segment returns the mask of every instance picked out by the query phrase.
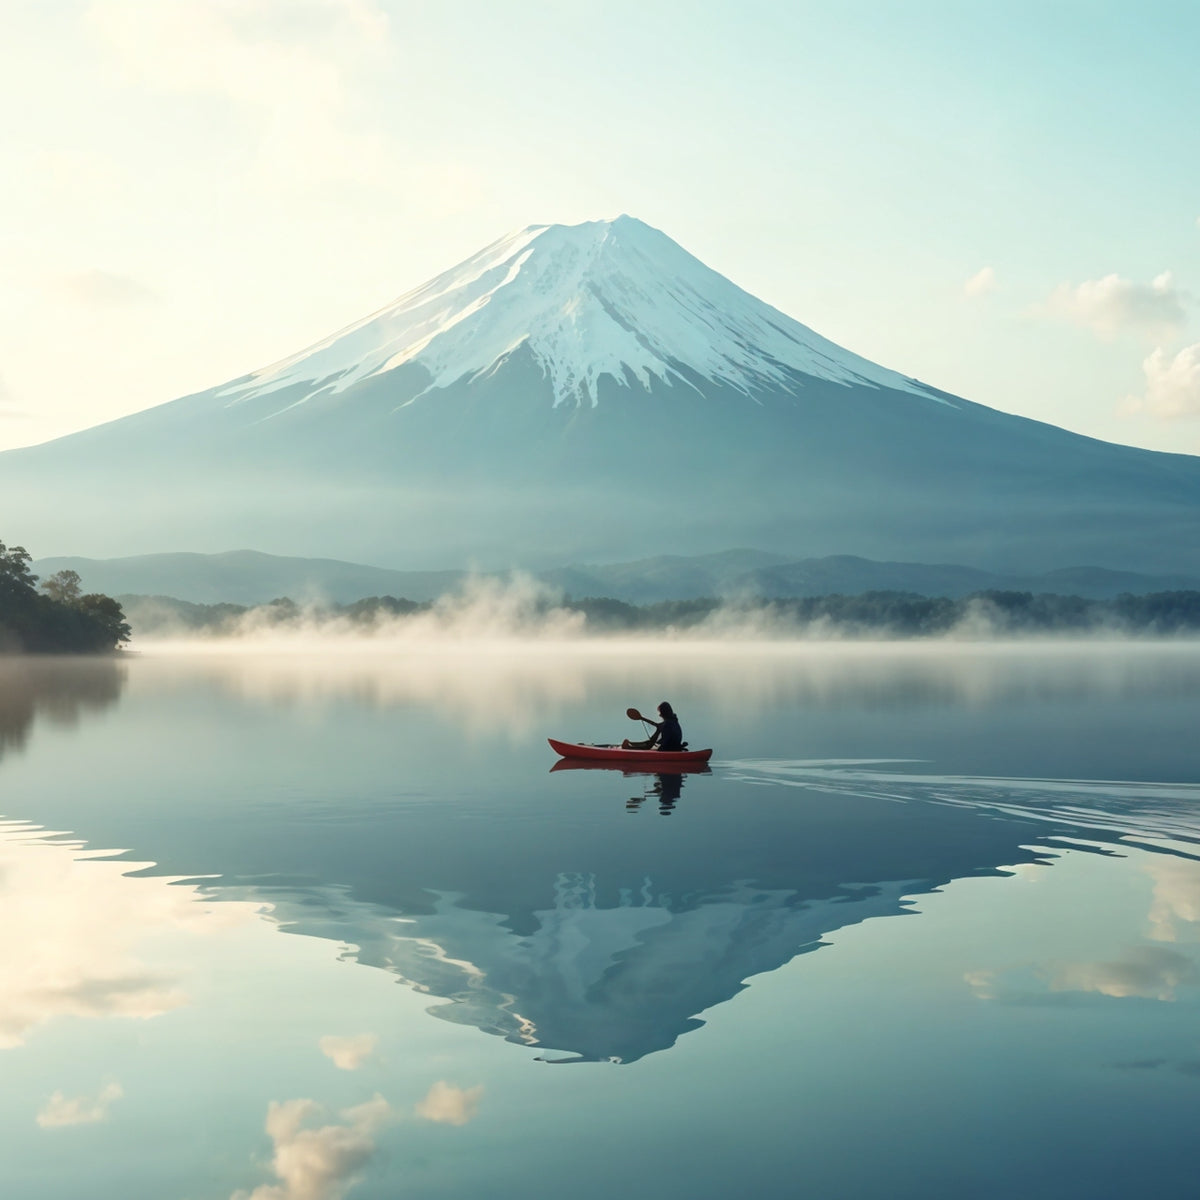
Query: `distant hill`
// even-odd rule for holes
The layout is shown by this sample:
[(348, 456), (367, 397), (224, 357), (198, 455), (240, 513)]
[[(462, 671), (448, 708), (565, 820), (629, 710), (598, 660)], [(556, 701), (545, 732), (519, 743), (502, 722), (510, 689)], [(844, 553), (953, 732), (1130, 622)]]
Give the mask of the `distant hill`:
[(1006, 575), (956, 565), (874, 561), (852, 556), (834, 556), (760, 568), (746, 573), (736, 583), (749, 594), (769, 598), (809, 597), (836, 593), (854, 595), (870, 591), (893, 590), (932, 596), (959, 598), (981, 591), (1004, 590), (1079, 596), (1094, 599), (1108, 599), (1124, 593), (1139, 594), (1180, 590), (1195, 590), (1200, 583), (1200, 577), (1183, 575), (1145, 575), (1093, 567), (1074, 567), (1038, 574)]
[(746, 590), (746, 582), (757, 572), (783, 567), (788, 561), (785, 556), (754, 550), (740, 549), (693, 557), (666, 555), (629, 562), (594, 566), (576, 565), (538, 572), (538, 579), (572, 596), (607, 596), (635, 603), (651, 603), (664, 600), (734, 595)]
[(171, 553), (108, 559), (57, 557), (35, 560), (33, 570), (43, 578), (66, 568), (79, 572), (85, 589), (114, 594), (162, 595), (201, 604), (225, 603), (255, 605), (286, 596), (298, 601), (328, 601), (343, 603), (374, 595), (392, 595), (427, 601), (455, 589), (467, 575), (461, 571), (404, 572), (330, 559), (281, 557), (245, 549), (217, 554)]
[[(874, 561), (851, 555), (791, 561), (762, 551), (742, 549), (701, 556), (662, 556), (624, 563), (568, 566), (539, 573), (535, 578), (573, 598), (608, 597), (635, 604), (714, 597), (781, 599), (886, 591), (958, 598), (982, 591), (1009, 590), (1109, 599), (1123, 593), (1142, 595), (1158, 592), (1200, 590), (1200, 576), (1146, 575), (1088, 567), (1065, 568), (1039, 575), (1004, 575), (956, 565)], [(389, 595), (424, 602), (457, 589), (469, 575), (462, 571), (405, 572), (329, 559), (290, 558), (242, 550), (220, 554), (165, 554), (113, 559), (65, 557), (36, 560), (32, 567), (42, 578), (68, 568), (79, 572), (85, 589), (115, 595), (167, 596), (193, 603), (255, 605), (279, 598), (345, 604), (367, 597)]]

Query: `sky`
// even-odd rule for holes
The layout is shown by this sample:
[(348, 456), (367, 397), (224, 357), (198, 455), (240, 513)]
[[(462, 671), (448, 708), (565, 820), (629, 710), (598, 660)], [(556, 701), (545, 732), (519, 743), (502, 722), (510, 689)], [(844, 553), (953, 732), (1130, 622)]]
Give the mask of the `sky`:
[(535, 223), (572, 223), (629, 213), (659, 228), (737, 284), (858, 354), (972, 400), (1114, 442), (1200, 454), (1200, 76), (1200, 6), (1190, 1), (742, 0), (738, 3), (627, 0), (4, 0), (0, 94), (0, 449), (33, 444), (211, 387), (290, 355), (384, 305), (509, 231)]

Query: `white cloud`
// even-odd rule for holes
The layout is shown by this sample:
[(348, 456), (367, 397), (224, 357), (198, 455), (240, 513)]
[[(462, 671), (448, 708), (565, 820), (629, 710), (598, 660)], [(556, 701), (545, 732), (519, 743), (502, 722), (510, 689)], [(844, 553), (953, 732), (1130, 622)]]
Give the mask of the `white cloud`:
[(995, 999), (997, 994), (997, 984), (998, 972), (990, 969), (979, 969), (964, 973), (963, 979), (979, 999)]
[(402, 47), (392, 36), (389, 18), (376, 0), (174, 0), (169, 4), (147, 4), (140, 0), (96, 0), (89, 10), (89, 27), (117, 64), (128, 87), (161, 94), (191, 94), (209, 102), (223, 124), (233, 109), (239, 135), (251, 140), (251, 159), (235, 168), (242, 186), (269, 202), (286, 199), (289, 211), (295, 211), (299, 192), (313, 199), (332, 198), (343, 211), (352, 197), (373, 197), (376, 202), (440, 213), (470, 209), (483, 193), (483, 176), (465, 163), (416, 155), (405, 137), (387, 129), (379, 96), (392, 94), (406, 75)]
[(370, 1033), (348, 1036), (325, 1035), (319, 1041), (320, 1050), (339, 1068), (345, 1070), (356, 1070), (375, 1053), (378, 1043), (378, 1036)]
[(111, 1083), (102, 1088), (95, 1098), (84, 1097), (66, 1098), (61, 1091), (54, 1092), (36, 1118), (37, 1124), (45, 1129), (101, 1122), (107, 1118), (110, 1105), (125, 1094), (118, 1083)]
[(1177, 987), (1197, 978), (1197, 967), (1192, 959), (1174, 951), (1152, 946), (1139, 946), (1128, 949), (1120, 959), (1104, 962), (1067, 963), (1058, 966), (1047, 974), (1051, 991), (1085, 991), (1119, 998), (1140, 997), (1166, 1001), (1174, 1000)]
[(198, 94), (236, 108), (241, 128), (254, 139), (260, 184), (291, 187), (333, 182), (360, 183), (394, 172), (397, 152), (372, 126), (372, 113), (361, 97), (360, 82), (389, 62), (388, 18), (369, 0), (194, 0), (148, 5), (138, 0), (101, 0), (90, 8), (90, 26), (112, 52), (130, 85), (160, 92)]
[(1144, 396), (1127, 398), (1123, 411), (1130, 413), (1145, 413), (1167, 420), (1200, 414), (1200, 342), (1183, 349), (1171, 358), (1160, 346), (1142, 363), (1146, 381)]
[(22, 420), (29, 419), (30, 414), (16, 406), (13, 402), (13, 395), (3, 376), (0, 376), (0, 420)]
[(386, 50), (389, 40), (388, 18), (373, 0), (185, 0), (174, 0), (169, 4), (147, 4), (142, 0), (96, 0), (88, 11), (88, 23), (94, 34), (114, 52), (128, 82), (148, 84), (165, 91), (207, 93), (255, 105), (269, 112), (285, 109), (289, 102), (301, 101), (308, 110), (343, 103), (356, 66)]
[(443, 1081), (437, 1081), (427, 1094), (415, 1107), (416, 1114), (426, 1120), (459, 1126), (467, 1124), (476, 1114), (484, 1090), (482, 1085), (466, 1089), (458, 1088)]
[(1150, 936), (1157, 941), (1171, 942), (1200, 940), (1200, 864), (1188, 859), (1165, 856), (1154, 856), (1145, 868), (1154, 881), (1153, 899), (1149, 915), (1151, 930)]
[[(1114, 998), (1141, 998), (1167, 1002), (1174, 1001), (1178, 987), (1195, 984), (1200, 977), (1200, 969), (1192, 957), (1164, 947), (1141, 944), (1126, 949), (1117, 957), (1104, 961), (1058, 962), (1033, 967), (1031, 976), (1022, 968), (972, 970), (964, 974), (964, 981), (977, 998), (985, 1000), (1016, 998), (1031, 994), (1029, 984), (1039, 981), (1052, 992), (1076, 992), (1093, 993)], [(1152, 910), (1152, 919), (1162, 917), (1162, 910)], [(1189, 896), (1184, 907), (1190, 912), (1193, 898)], [(1177, 888), (1178, 880), (1171, 883)]]
[(1125, 279), (1114, 273), (1096, 280), (1086, 281), (1076, 286), (1065, 283), (1056, 288), (1041, 310), (1044, 314), (1065, 319), (1092, 329), (1106, 338), (1129, 329), (1162, 336), (1172, 333), (1185, 319), (1184, 301), (1187, 295), (1176, 286), (1170, 271), (1164, 271), (1148, 285)]
[(20, 896), (21, 922), (0, 925), (0, 1034), (0, 1048), (20, 1045), (32, 1028), (57, 1016), (151, 1018), (186, 1003), (176, 979), (150, 971), (130, 953), (130, 944), (149, 932), (166, 914), (138, 911), (148, 889), (133, 888), (96, 864), (85, 864), (91, 871), (79, 871), (66, 849), (57, 854), (44, 845), (42, 854), (15, 855), (11, 845), (0, 845), (0, 895)]
[(331, 1124), (314, 1128), (305, 1126), (321, 1113), (321, 1106), (311, 1099), (297, 1099), (269, 1104), (265, 1128), (274, 1145), (272, 1169), (280, 1182), (260, 1185), (250, 1192), (242, 1190), (234, 1193), (232, 1200), (341, 1200), (376, 1150), (374, 1134), (392, 1118), (392, 1110), (384, 1098), (377, 1094), (369, 1102), (341, 1112), (344, 1124)]
[(985, 266), (965, 282), (962, 293), (968, 298), (978, 298), (993, 292), (997, 285), (994, 269), (989, 266)]
[(130, 878), (131, 863), (89, 859), (78, 843), (45, 840), (40, 830), (23, 823), (0, 823), (0, 910), (20, 911), (21, 920), (0, 923), (0, 1049), (21, 1045), (36, 1027), (60, 1017), (151, 1019), (188, 1002), (177, 976), (151, 969), (139, 958), (139, 944), (161, 936), (165, 931), (218, 929), (254, 918), (255, 905), (200, 902), (198, 890), (157, 877)]
[(86, 306), (96, 308), (118, 308), (139, 306), (154, 302), (158, 298), (151, 289), (129, 276), (96, 269), (66, 275), (58, 280), (58, 288), (67, 298)]

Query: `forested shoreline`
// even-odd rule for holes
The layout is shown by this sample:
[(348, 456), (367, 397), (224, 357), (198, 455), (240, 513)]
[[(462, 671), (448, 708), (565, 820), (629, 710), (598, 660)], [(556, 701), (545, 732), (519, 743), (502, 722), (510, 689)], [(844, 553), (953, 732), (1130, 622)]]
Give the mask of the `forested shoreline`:
[[(639, 634), (746, 635), (855, 638), (1014, 637), (1027, 635), (1164, 637), (1200, 634), (1200, 591), (1169, 591), (1096, 600), (1069, 595), (991, 590), (956, 599), (889, 590), (798, 598), (732, 600), (709, 598), (636, 604), (609, 597), (562, 597), (545, 590), (522, 597), (520, 632), (534, 632), (542, 625), (560, 630), (565, 617), (573, 630), (596, 635)], [(422, 616), (469, 625), (454, 597), (422, 602), (388, 595), (367, 597), (351, 603), (300, 604), (285, 596), (261, 605), (194, 603), (166, 596), (84, 594), (76, 571), (62, 570), (39, 583), (24, 547), (0, 545), (0, 653), (99, 653), (115, 651), (131, 638), (228, 637), (260, 632), (336, 628), (343, 632), (369, 634), (394, 628), (397, 621)]]
[(131, 632), (120, 603), (107, 595), (82, 592), (80, 576), (73, 570), (61, 571), (41, 582), (30, 570), (31, 555), (21, 546), (8, 547), (0, 541), (0, 654), (39, 653), (92, 654), (114, 652), (131, 637)]
[[(579, 614), (585, 632), (598, 634), (743, 631), (811, 636), (920, 638), (977, 633), (981, 636), (1078, 635), (1177, 636), (1200, 632), (1200, 591), (1175, 591), (1093, 600), (1076, 596), (988, 590), (960, 598), (932, 597), (903, 592), (877, 591), (859, 594), (737, 602), (713, 598), (670, 601), (639, 605), (604, 597), (535, 599), (532, 604), (531, 618)], [(286, 596), (258, 606), (191, 603), (164, 596), (120, 596), (138, 637), (223, 636), (336, 622), (341, 628), (373, 633), (400, 618), (437, 613), (442, 601), (419, 602), (390, 596), (368, 597), (349, 604), (300, 605)]]

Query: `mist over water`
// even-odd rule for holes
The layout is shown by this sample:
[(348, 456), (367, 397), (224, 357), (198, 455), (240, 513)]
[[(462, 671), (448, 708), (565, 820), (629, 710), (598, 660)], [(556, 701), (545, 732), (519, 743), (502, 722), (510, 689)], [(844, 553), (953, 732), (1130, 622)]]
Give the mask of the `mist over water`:
[(524, 636), (477, 636), (463, 631), (452, 637), (294, 634), (274, 636), (143, 643), (133, 656), (151, 664), (157, 677), (206, 677), (244, 694), (325, 696), (352, 695), (383, 705), (429, 701), (438, 697), (502, 721), (518, 695), (544, 719), (568, 703), (604, 695), (615, 703), (653, 679), (660, 690), (692, 698), (719, 713), (774, 709), (783, 705), (853, 703), (871, 708), (910, 707), (913, 703), (983, 707), (994, 703), (1091, 697), (1193, 696), (1200, 692), (1200, 641), (1091, 642), (1079, 639), (987, 642), (824, 640), (624, 637)]
[(323, 646), (348, 654), (372, 649), (466, 642), (475, 645), (501, 639), (556, 642), (594, 638), (620, 650), (622, 643), (729, 643), (912, 640), (974, 643), (1001, 640), (1090, 640), (1099, 642), (1194, 637), (1199, 614), (1192, 611), (1190, 593), (1183, 604), (1172, 603), (1175, 593), (1164, 594), (1158, 607), (1125, 596), (1136, 612), (1074, 598), (1021, 593), (984, 593), (958, 601), (884, 592), (788, 601), (746, 595), (667, 602), (640, 607), (605, 598), (572, 601), (560, 591), (520, 571), (504, 576), (470, 576), (456, 589), (425, 605), (392, 597), (371, 597), (350, 605), (334, 605), (310, 594), (297, 603), (288, 597), (248, 608), (232, 605), (190, 605), (159, 596), (126, 597), (136, 647), (155, 647), (181, 653), (218, 643), (234, 643), (246, 649), (301, 650)]

